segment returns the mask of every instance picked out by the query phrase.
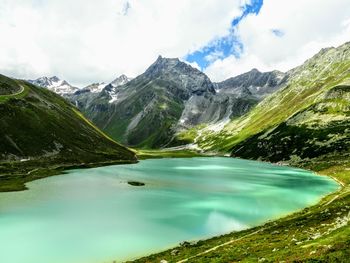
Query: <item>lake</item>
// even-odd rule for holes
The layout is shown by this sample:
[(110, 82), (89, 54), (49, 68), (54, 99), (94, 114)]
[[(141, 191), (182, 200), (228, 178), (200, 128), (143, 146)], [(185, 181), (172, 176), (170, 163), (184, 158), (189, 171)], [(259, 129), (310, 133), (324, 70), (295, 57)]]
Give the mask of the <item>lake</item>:
[[(62, 175), (47, 178), (28, 183), (29, 190), (21, 192), (0, 193), (0, 262), (13, 263), (33, 262), (38, 263), (78, 263), (122, 261), (132, 259), (175, 246), (185, 240), (195, 240), (244, 229), (261, 224), (271, 219), (277, 218), (318, 202), (322, 197), (338, 189), (338, 184), (329, 178), (300, 169), (278, 166), (266, 163), (229, 158), (213, 157), (206, 158), (153, 159), (141, 161), (137, 164), (119, 165), (96, 168), (71, 170)], [(129, 185), (127, 181), (142, 182), (144, 186)]]

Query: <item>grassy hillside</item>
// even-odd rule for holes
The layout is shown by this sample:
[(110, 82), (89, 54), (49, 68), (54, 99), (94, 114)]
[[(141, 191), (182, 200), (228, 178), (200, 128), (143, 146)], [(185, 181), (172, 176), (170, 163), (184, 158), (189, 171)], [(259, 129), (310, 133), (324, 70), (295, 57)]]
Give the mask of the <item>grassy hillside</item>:
[[(284, 122), (293, 117), (305, 111), (315, 111), (319, 107), (334, 108), (336, 112), (326, 115), (332, 119), (328, 121), (333, 124), (333, 120), (337, 122), (339, 118), (343, 118), (346, 114), (342, 108), (341, 112), (337, 112), (336, 107), (342, 107), (345, 98), (334, 98), (332, 102), (333, 106), (326, 106), (321, 103), (327, 103), (327, 95), (329, 91), (337, 87), (348, 86), (350, 82), (350, 43), (347, 43), (337, 48), (324, 49), (312, 58), (307, 61), (301, 66), (294, 69), (288, 72), (289, 78), (283, 87), (257, 105), (252, 111), (238, 119), (234, 119), (221, 130), (216, 132), (207, 128), (196, 130), (196, 136), (194, 136), (192, 131), (192, 137), (201, 148), (208, 151), (231, 152), (236, 145), (253, 136), (276, 128)], [(313, 118), (309, 115), (305, 118)], [(183, 137), (187, 135), (180, 134)]]
[(68, 166), (88, 165), (94, 163), (136, 162), (135, 154), (126, 148), (118, 144), (103, 133), (81, 115), (74, 107), (59, 96), (45, 89), (37, 87), (26, 82), (12, 79), (0, 75), (0, 84), (2, 92), (0, 98), (0, 190), (22, 189), (25, 181), (31, 180), (36, 176), (42, 177), (51, 172), (52, 168)]
[(257, 159), (275, 162), (284, 161), (296, 165), (301, 165), (306, 162), (308, 163), (315, 158), (323, 156), (330, 158), (334, 155), (337, 156), (341, 154), (350, 158), (350, 86), (342, 85), (330, 89), (324, 96), (324, 98), (313, 104), (284, 121), (277, 126), (263, 131), (239, 143), (232, 148), (232, 155), (250, 159)]
[(130, 145), (136, 146), (140, 148), (159, 147), (165, 144), (169, 141), (173, 134), (172, 127), (180, 117), (183, 109), (183, 101), (178, 97), (174, 95), (178, 88), (174, 83), (161, 80), (155, 80), (145, 83), (141, 81), (140, 83), (135, 80), (127, 84), (125, 88), (128, 97), (117, 104), (108, 104), (107, 99), (101, 101), (101, 107), (106, 107), (106, 111), (96, 111), (96, 108), (91, 108), (91, 112), (87, 113), (96, 123), (100, 127), (107, 133), (116, 138)]
[[(215, 90), (215, 86), (204, 73), (177, 59), (159, 57), (144, 73), (124, 85), (114, 87), (107, 85), (101, 93), (78, 92), (68, 98), (80, 108), (82, 112), (100, 128), (115, 139), (133, 147), (148, 149), (162, 148), (177, 145), (173, 138), (176, 131), (204, 122), (206, 123), (228, 118), (232, 115), (239, 116), (248, 111), (252, 105), (256, 104), (258, 99), (252, 96), (248, 89), (245, 99), (238, 98), (234, 95), (218, 95)], [(241, 87), (235, 87), (238, 93)]]
[(230, 154), (235, 157), (285, 163), (312, 170), (321, 174), (331, 176), (342, 185), (339, 191), (324, 198), (319, 204), (279, 220), (255, 228), (202, 241), (184, 243), (179, 247), (140, 259), (135, 262), (159, 262), (163, 260), (170, 262), (348, 262), (350, 255), (350, 137), (350, 42), (337, 48), (325, 49), (301, 66), (289, 72), (289, 77), (284, 87), (260, 103), (248, 114), (232, 121), (217, 133), (209, 127), (200, 127), (180, 135), (188, 140), (192, 140), (206, 151), (215, 151)]

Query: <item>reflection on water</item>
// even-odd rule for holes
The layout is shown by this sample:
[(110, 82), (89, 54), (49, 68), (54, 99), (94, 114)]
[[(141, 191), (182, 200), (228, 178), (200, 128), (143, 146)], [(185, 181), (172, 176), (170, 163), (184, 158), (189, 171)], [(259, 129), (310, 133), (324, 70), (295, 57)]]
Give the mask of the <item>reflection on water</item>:
[[(315, 175), (307, 171), (271, 165), (264, 163), (227, 158), (194, 158), (190, 159), (166, 159), (142, 161), (138, 164), (74, 170), (70, 171), (66, 174), (29, 183), (30, 191), (0, 194), (0, 262), (13, 263), (31, 262), (42, 263), (80, 263), (130, 259), (168, 248), (186, 240), (192, 240), (244, 229), (291, 212), (316, 202), (324, 195), (337, 189), (337, 184), (328, 178)], [(129, 185), (128, 181), (142, 182), (146, 185), (141, 187)]]

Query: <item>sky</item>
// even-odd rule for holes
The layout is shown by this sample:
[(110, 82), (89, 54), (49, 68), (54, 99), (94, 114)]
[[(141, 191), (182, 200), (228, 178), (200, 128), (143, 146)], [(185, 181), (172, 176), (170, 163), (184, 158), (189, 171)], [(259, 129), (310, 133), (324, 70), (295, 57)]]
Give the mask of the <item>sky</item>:
[(111, 81), (123, 73), (132, 78), (140, 74), (161, 55), (165, 57), (177, 57), (206, 73), (214, 81), (220, 81), (256, 68), (262, 71), (278, 70), (285, 71), (299, 65), (323, 48), (340, 45), (350, 40), (350, 0), (154, 0), (0, 0), (0, 73), (16, 78), (29, 79), (55, 75), (77, 86), (81, 87), (95, 82)]

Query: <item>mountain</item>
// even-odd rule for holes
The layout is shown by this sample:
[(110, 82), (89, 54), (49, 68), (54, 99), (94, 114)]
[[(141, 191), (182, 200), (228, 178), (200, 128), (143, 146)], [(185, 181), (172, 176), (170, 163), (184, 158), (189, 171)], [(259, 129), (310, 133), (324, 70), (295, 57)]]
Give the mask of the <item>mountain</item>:
[(135, 154), (111, 139), (83, 117), (77, 109), (64, 99), (49, 90), (41, 88), (24, 81), (11, 79), (0, 74), (0, 173), (6, 173), (6, 166), (11, 165), (11, 174), (15, 171), (14, 166), (23, 162), (22, 169), (27, 170), (33, 162), (36, 168), (41, 167), (75, 165), (94, 163), (111, 162), (132, 162), (136, 161)]
[(130, 80), (131, 82), (131, 78), (127, 77), (127, 76), (123, 74), (121, 75), (111, 82), (110, 85), (113, 87), (117, 87), (125, 84), (129, 82)]
[(126, 84), (133, 79), (127, 77), (126, 75), (122, 74), (117, 78), (106, 86), (105, 88), (105, 92), (110, 96), (110, 101), (109, 99), (108, 103), (112, 103), (118, 99), (118, 95), (119, 91), (118, 87)]
[[(243, 74), (218, 83), (213, 83), (216, 88), (216, 93), (211, 96), (194, 95), (187, 101), (180, 121), (182, 125), (181, 128), (189, 129), (196, 125), (205, 124), (211, 124), (211, 128), (215, 130), (225, 125), (232, 119), (243, 115), (247, 112), (260, 101), (268, 95), (279, 89), (279, 87), (289, 78), (286, 74), (278, 71), (266, 72), (261, 72), (255, 69)], [(178, 131), (182, 131), (184, 129), (179, 129)]]
[[(266, 95), (277, 89), (279, 84), (285, 79), (285, 75), (280, 72), (263, 73), (254, 71), (247, 73), (242, 77), (234, 78), (222, 83), (212, 83), (204, 73), (175, 58), (164, 58), (160, 56), (143, 74), (130, 81), (125, 75), (117, 79), (118, 86), (113, 82), (105, 87), (99, 94), (90, 94), (86, 92), (77, 92), (69, 98), (90, 119), (100, 128), (114, 138), (128, 145), (147, 148), (157, 148), (177, 145), (184, 142), (173, 136), (180, 131), (187, 130), (198, 124), (208, 123), (221, 125), (228, 122), (232, 118), (240, 116), (246, 113)], [(259, 81), (252, 81), (255, 75), (261, 75)]]
[[(248, 230), (224, 235), (193, 244), (187, 243), (160, 253), (142, 258), (136, 262), (158, 262), (164, 259), (179, 262), (189, 261), (194, 262), (301, 262), (348, 262), (350, 208), (350, 69), (350, 42), (335, 48), (325, 48), (308, 60), (304, 64), (289, 71), (280, 80), (280, 87), (273, 93), (268, 96), (247, 113), (214, 130), (211, 125), (200, 125), (176, 135), (185, 138), (203, 151), (235, 157), (290, 165), (307, 169), (332, 178), (339, 184), (337, 191), (321, 198), (318, 203), (285, 217)], [(288, 179), (288, 187), (293, 187), (301, 182)]]
[(82, 89), (79, 90), (71, 94), (64, 96), (69, 100), (78, 108), (82, 110), (86, 110), (92, 104), (94, 100), (101, 96), (103, 91), (104, 96), (108, 96), (109, 98), (108, 103), (111, 103), (117, 99), (118, 87), (127, 83), (132, 79), (123, 74), (118, 77), (110, 83), (108, 85), (104, 82), (91, 84)]
[(86, 95), (77, 94), (77, 96), (71, 98), (72, 102), (77, 104), (86, 115), (90, 119), (99, 127), (111, 136), (129, 145), (144, 147), (160, 147), (166, 145), (171, 139), (175, 131), (175, 127), (181, 116), (185, 102), (192, 96), (196, 94), (215, 94), (214, 85), (205, 74), (178, 60), (159, 57), (144, 73), (121, 86), (115, 87), (109, 85), (98, 95), (92, 98)]
[(235, 77), (230, 78), (224, 81), (217, 84), (217, 90), (221, 93), (234, 93), (238, 96), (242, 96), (244, 94), (248, 94), (253, 95), (256, 97), (263, 98), (277, 90), (283, 83), (287, 81), (288, 75), (282, 72), (278, 71), (265, 72), (261, 72), (256, 69), (252, 69), (252, 70), (248, 72)]
[(282, 85), (280, 89), (262, 101), (249, 113), (237, 119), (232, 121), (220, 130), (214, 132), (206, 128), (197, 130), (197, 135), (194, 135), (196, 142), (202, 149), (210, 151), (230, 152), (232, 156), (276, 162), (281, 161), (291, 163), (296, 165), (300, 162), (315, 162), (326, 157), (330, 162), (334, 159), (349, 158), (350, 146), (350, 42), (336, 48), (328, 48), (321, 51), (302, 65), (287, 72), (288, 78)]
[(92, 93), (98, 93), (102, 91), (107, 85), (105, 82), (100, 82), (102, 83), (94, 83), (87, 86), (82, 89), (85, 90), (86, 90)]
[(71, 85), (66, 81), (64, 80), (60, 80), (58, 77), (55, 76), (51, 77), (43, 77), (33, 80), (29, 80), (27, 81), (35, 85), (46, 88), (58, 94), (63, 95), (71, 94), (77, 91), (79, 89), (78, 88)]

